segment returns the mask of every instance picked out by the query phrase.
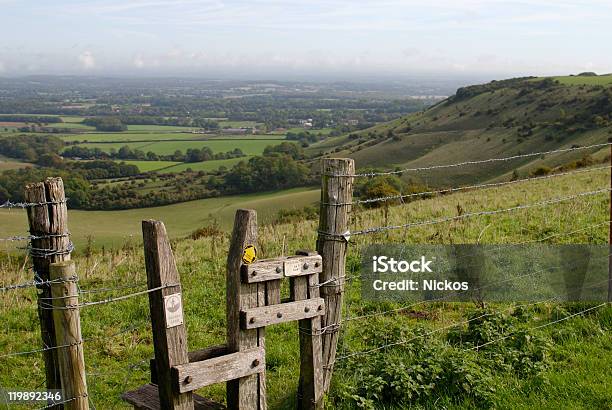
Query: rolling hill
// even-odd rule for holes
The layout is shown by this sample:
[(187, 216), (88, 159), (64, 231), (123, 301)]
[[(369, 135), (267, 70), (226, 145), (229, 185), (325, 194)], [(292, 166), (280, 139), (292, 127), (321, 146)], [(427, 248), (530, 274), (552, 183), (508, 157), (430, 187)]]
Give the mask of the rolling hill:
[[(323, 141), (308, 148), (309, 155), (330, 155), (354, 158), (358, 169), (377, 168), (381, 169), (408, 168), (509, 156), (605, 142), (612, 136), (612, 87), (607, 76), (592, 77), (569, 76), (552, 78), (524, 77), (459, 88), (456, 94), (425, 111), (416, 113), (361, 131)], [(515, 170), (518, 175), (527, 175), (540, 166), (558, 167), (590, 153), (597, 160), (603, 160), (608, 154), (606, 146), (599, 150), (579, 151), (542, 157), (534, 157), (476, 167), (468, 167), (450, 175), (443, 171), (431, 171), (420, 182), (435, 186), (445, 186), (458, 183), (479, 182), (509, 177)], [(403, 173), (404, 179), (416, 178), (408, 173)]]

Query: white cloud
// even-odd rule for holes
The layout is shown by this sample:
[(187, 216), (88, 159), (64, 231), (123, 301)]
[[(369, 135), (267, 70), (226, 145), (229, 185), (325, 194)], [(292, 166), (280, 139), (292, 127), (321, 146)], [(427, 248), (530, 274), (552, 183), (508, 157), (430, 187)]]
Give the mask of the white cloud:
[(5, 71), (5, 67), (3, 62), (1, 60), (0, 63), (0, 73), (4, 72)]
[(82, 67), (83, 68), (87, 70), (95, 68), (96, 63), (92, 52), (90, 51), (85, 51), (79, 55), (78, 59)]
[(144, 58), (140, 55), (136, 55), (133, 60), (133, 65), (138, 68), (143, 68), (145, 67), (145, 63)]

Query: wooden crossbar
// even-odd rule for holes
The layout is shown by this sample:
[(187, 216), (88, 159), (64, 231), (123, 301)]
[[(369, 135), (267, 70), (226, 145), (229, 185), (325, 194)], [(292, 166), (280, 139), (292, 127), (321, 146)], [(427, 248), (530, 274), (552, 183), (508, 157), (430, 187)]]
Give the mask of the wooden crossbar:
[(206, 360), (174, 366), (171, 368), (172, 382), (179, 392), (183, 393), (195, 390), (199, 388), (244, 377), (263, 372), (265, 369), (265, 350), (262, 346), (256, 348), (250, 349)]
[(321, 298), (315, 298), (298, 301), (267, 306), (249, 309), (241, 311), (241, 326), (245, 329), (253, 329), (270, 325), (310, 318), (325, 314), (325, 309), (324, 300)]

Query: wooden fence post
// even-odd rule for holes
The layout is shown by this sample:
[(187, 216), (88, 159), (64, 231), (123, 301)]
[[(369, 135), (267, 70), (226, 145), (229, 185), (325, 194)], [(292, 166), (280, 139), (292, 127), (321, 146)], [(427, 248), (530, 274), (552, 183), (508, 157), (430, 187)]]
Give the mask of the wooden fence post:
[[(70, 260), (70, 240), (68, 236), (67, 209), (62, 178), (48, 178), (45, 182), (30, 184), (25, 187), (24, 197), (26, 202), (41, 204), (27, 208), (30, 234), (42, 238), (31, 240), (34, 271), (38, 280), (49, 281), (49, 264), (52, 263)], [(41, 301), (50, 300), (51, 292), (49, 286), (40, 284), (38, 298), (38, 312), (40, 323), (43, 346), (48, 347), (56, 346), (55, 332), (53, 324), (53, 316), (51, 310), (41, 308)], [(61, 389), (60, 371), (57, 359), (57, 349), (51, 349), (43, 352), (45, 367), (47, 390)], [(50, 408), (61, 408), (61, 406), (54, 406)]]
[[(266, 305), (266, 287), (264, 283), (243, 283), (241, 279), (241, 269), (243, 252), (246, 246), (250, 245), (257, 246), (257, 216), (255, 210), (238, 209), (236, 213), (227, 262), (226, 289), (227, 340), (229, 353), (239, 352), (258, 347), (265, 347), (265, 328), (242, 329), (240, 325), (240, 311)], [(266, 410), (266, 390), (265, 373), (251, 375), (227, 382), (227, 403), (229, 409), (252, 410), (257, 409)]]
[[(308, 319), (303, 319), (298, 322), (298, 326), (300, 342), (300, 373), (298, 403), (298, 408), (303, 410), (310, 409), (323, 409), (323, 380), (322, 355), (321, 332), (321, 316), (316, 316)], [(290, 284), (291, 298), (294, 301), (309, 299), (316, 299), (320, 297), (318, 275), (316, 274), (304, 276), (290, 277), (291, 285)], [(297, 251), (298, 255), (310, 256), (313, 253), (302, 251)]]
[(78, 303), (78, 291), (76, 283), (76, 269), (73, 261), (57, 262), (50, 265), (50, 279), (56, 283), (51, 283), (51, 290), (55, 336), (58, 346), (67, 346), (57, 349), (57, 356), (63, 393), (64, 409), (75, 410), (89, 410), (84, 361), (84, 357)]
[(157, 291), (149, 292), (149, 300), (157, 376), (160, 408), (164, 409), (179, 410), (194, 410), (193, 394), (189, 392), (180, 394), (177, 387), (172, 383), (171, 370), (172, 366), (189, 363), (186, 329), (184, 324), (181, 294), (180, 279), (164, 225), (161, 221), (142, 221), (143, 236), (148, 288), (152, 289), (161, 288)]
[(353, 178), (349, 176), (354, 174), (355, 169), (353, 159), (327, 158), (322, 161), (322, 181), (319, 229), (317, 244), (317, 251), (322, 257), (323, 270), (318, 281), (323, 284), (320, 290), (326, 306), (326, 313), (322, 318), (322, 328), (326, 330), (322, 334), (322, 352), (324, 392), (328, 391), (332, 375), (338, 339), (338, 325), (341, 319), (345, 272), (346, 254), (348, 239), (343, 237), (349, 230), (349, 216), (351, 208)]

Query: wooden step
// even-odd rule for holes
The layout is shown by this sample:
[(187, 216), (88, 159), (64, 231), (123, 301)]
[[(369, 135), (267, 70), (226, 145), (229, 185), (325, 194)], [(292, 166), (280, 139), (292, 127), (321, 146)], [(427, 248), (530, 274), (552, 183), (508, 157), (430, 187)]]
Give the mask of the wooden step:
[[(160, 404), (158, 390), (157, 386), (152, 384), (147, 384), (137, 389), (126, 393), (121, 396), (123, 400), (133, 405), (134, 409), (143, 410), (162, 410)], [(194, 401), (196, 410), (218, 410), (227, 409), (224, 405), (202, 397), (196, 394), (193, 394)]]

